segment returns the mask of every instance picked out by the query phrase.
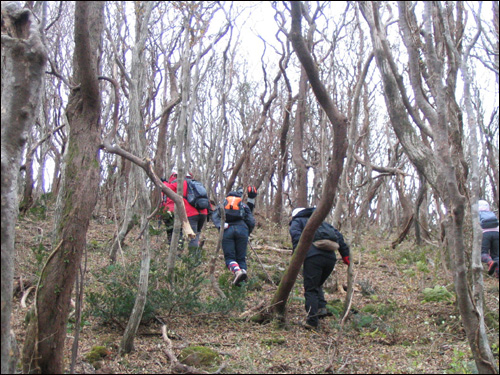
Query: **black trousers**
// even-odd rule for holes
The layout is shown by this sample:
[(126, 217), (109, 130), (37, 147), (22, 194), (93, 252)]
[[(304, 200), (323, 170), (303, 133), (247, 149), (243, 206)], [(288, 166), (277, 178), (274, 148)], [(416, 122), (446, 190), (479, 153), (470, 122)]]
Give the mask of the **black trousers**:
[(318, 310), (326, 306), (326, 302), (322, 286), (333, 270), (336, 262), (335, 258), (320, 255), (316, 255), (305, 259), (303, 267), (304, 288), (305, 306), (306, 312), (308, 312), (307, 323), (313, 326), (317, 326), (319, 321), (318, 314)]

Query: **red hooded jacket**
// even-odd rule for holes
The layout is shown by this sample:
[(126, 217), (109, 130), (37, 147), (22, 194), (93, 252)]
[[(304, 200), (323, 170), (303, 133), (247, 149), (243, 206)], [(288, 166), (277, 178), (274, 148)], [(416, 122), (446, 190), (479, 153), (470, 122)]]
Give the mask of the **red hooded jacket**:
[[(187, 182), (185, 179), (183, 185), (183, 190), (184, 196), (183, 198), (187, 216), (189, 217), (198, 215), (202, 214), (207, 215), (209, 210), (205, 209), (199, 210), (189, 204), (186, 198), (187, 186)], [(166, 181), (163, 182), (165, 185), (176, 193), (177, 193), (177, 174), (172, 174), (169, 179), (168, 182)], [(174, 212), (174, 201), (162, 193), (163, 199), (162, 205), (165, 209), (169, 211)]]

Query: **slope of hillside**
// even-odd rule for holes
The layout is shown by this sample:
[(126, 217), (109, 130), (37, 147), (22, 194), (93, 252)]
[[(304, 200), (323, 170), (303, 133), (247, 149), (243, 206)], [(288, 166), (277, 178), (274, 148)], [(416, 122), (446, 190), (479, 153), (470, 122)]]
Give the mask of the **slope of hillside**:
[[(466, 373), (475, 370), (454, 299), (453, 286), (444, 275), (438, 247), (419, 247), (405, 242), (394, 251), (383, 234), (364, 235), (361, 246), (352, 246), (356, 284), (351, 311), (339, 336), (340, 313), (345, 296), (346, 266), (341, 263), (325, 287), (326, 297), (333, 316), (322, 320), (319, 331), (309, 331), (300, 327), (305, 318), (302, 291), (302, 278), (298, 278), (288, 304), (286, 327), (281, 327), (275, 322), (265, 324), (253, 323), (251, 309), (265, 308), (273, 296), (278, 281), (289, 260), (291, 245), (286, 227), (281, 228), (260, 219), (248, 250), (250, 280), (243, 289), (233, 289), (228, 285), (229, 273), (225, 270), (222, 254), (218, 254), (215, 275), (228, 298), (225, 302), (221, 301), (210, 284), (207, 273), (215, 248), (217, 230), (209, 222), (203, 235), (205, 240), (203, 253), (196, 264), (179, 260), (175, 284), (169, 284), (161, 277), (167, 248), (164, 230), (151, 231), (152, 272), (150, 278), (153, 309), (139, 329), (134, 351), (124, 356), (119, 355), (118, 350), (126, 319), (105, 315), (112, 299), (122, 301), (125, 297), (105, 295), (106, 285), (116, 281), (116, 291), (132, 290), (137, 280), (132, 271), (122, 272), (122, 280), (112, 273), (106, 252), (117, 225), (111, 221), (101, 218), (93, 221), (89, 233), (84, 308), (76, 373), (167, 373), (173, 370), (166, 351), (167, 343), (161, 335), (162, 322), (166, 326), (172, 345), (171, 352), (178, 357), (184, 348), (193, 345), (213, 349), (220, 359), (210, 368), (198, 363), (191, 364), (202, 371), (227, 373), (323, 373), (328, 369), (336, 373)], [(19, 219), (16, 243), (17, 258), (16, 275), (22, 277), (24, 291), (28, 288), (50, 251), (51, 213), (42, 211), (43, 216), (33, 214)], [(489, 337), (498, 365), (498, 305), (499, 289), (498, 280), (485, 275), (485, 303)], [(25, 307), (21, 306), (22, 293), (18, 290), (14, 299), (14, 330), (21, 346), (24, 339), (26, 315), (33, 303), (33, 292), (28, 295)], [(123, 269), (139, 263), (135, 230), (129, 236), (116, 266)], [(68, 324), (66, 367), (68, 371), (74, 334), (74, 318)], [(98, 360), (91, 359), (89, 354), (96, 345), (105, 347)], [(345, 233), (346, 239), (351, 240), (350, 233)], [(153, 229), (158, 229), (158, 223), (153, 223)]]

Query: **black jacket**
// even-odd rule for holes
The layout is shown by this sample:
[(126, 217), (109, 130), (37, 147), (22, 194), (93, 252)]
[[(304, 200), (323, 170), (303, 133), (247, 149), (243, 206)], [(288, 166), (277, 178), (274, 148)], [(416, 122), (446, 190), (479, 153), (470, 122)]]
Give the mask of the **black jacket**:
[[(292, 219), (289, 224), (289, 231), (292, 241), (294, 251), (297, 246), (304, 228), (306, 225), (308, 220), (314, 211), (315, 207), (304, 209), (297, 214)], [(337, 237), (336, 241), (339, 245), (339, 250), (338, 250), (342, 257), (348, 256), (350, 252), (349, 247), (345, 242), (342, 234), (335, 228), (335, 233)], [(322, 250), (318, 248), (311, 244), (307, 254), (306, 258), (316, 255), (321, 255), (329, 257), (336, 259), (336, 256), (334, 252)]]

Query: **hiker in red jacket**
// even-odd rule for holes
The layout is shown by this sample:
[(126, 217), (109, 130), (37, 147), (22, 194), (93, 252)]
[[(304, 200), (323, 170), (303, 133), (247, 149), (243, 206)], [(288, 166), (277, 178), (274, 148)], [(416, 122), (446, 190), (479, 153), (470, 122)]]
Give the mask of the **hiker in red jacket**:
[[(208, 209), (200, 209), (196, 208), (188, 202), (187, 196), (188, 188), (188, 180), (192, 180), (192, 175), (188, 172), (184, 181), (183, 188), (183, 194), (184, 204), (188, 220), (194, 233), (196, 234), (196, 237), (191, 240), (188, 245), (188, 251), (196, 250), (199, 246), (199, 240), (201, 231), (207, 219)], [(175, 202), (162, 193), (162, 202), (161, 204), (164, 209), (163, 221), (164, 221), (167, 227), (167, 232), (170, 238), (173, 231), (174, 203)], [(165, 185), (176, 193), (177, 193), (177, 173), (173, 171), (168, 181), (162, 181)]]

